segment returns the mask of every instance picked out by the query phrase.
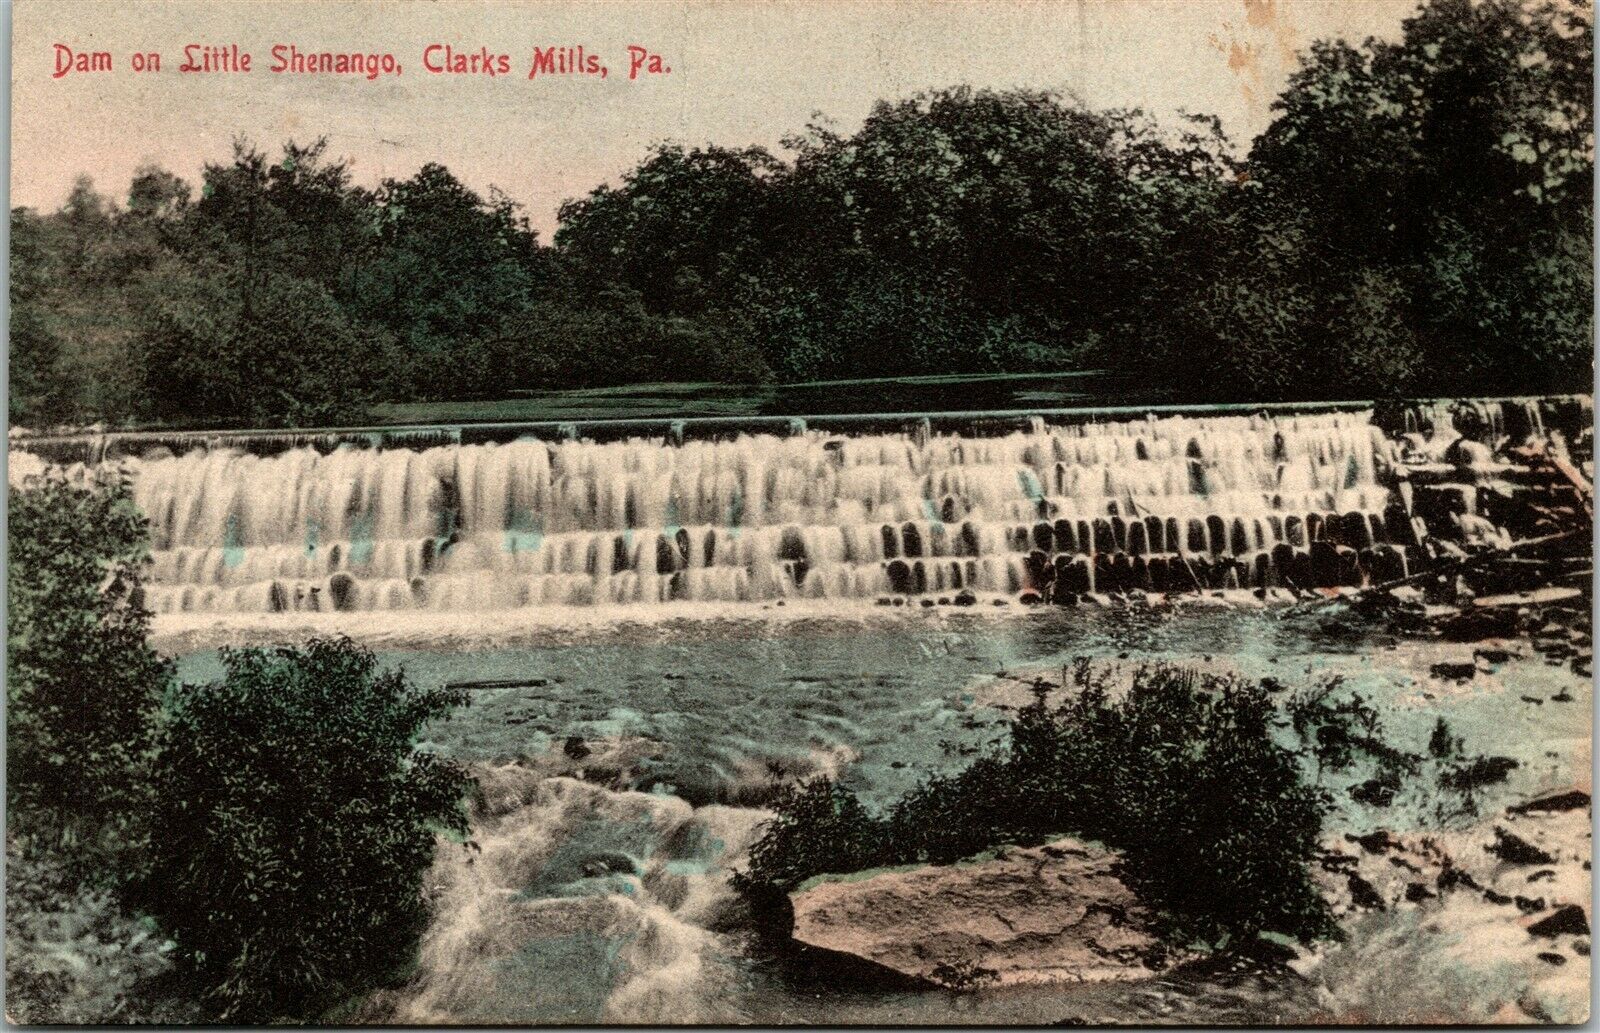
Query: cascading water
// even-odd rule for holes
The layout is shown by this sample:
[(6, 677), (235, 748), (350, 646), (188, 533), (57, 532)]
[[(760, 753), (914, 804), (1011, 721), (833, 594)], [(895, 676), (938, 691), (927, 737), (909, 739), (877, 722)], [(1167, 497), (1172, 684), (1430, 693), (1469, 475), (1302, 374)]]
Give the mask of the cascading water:
[(436, 445), (418, 450), (346, 442), (328, 450), (304, 445), (264, 457), (220, 442), (179, 455), (153, 454), (122, 461), (151, 525), (153, 560), (146, 601), (155, 613), (368, 610), (500, 610), (524, 606), (871, 597), (949, 593), (1056, 596), (1110, 591), (1351, 584), (1404, 571), (1413, 530), (1378, 477), (1390, 444), (1365, 411), (1315, 414), (1181, 417), (1031, 427), (999, 436), (915, 433), (751, 435), (682, 442), (653, 438)]

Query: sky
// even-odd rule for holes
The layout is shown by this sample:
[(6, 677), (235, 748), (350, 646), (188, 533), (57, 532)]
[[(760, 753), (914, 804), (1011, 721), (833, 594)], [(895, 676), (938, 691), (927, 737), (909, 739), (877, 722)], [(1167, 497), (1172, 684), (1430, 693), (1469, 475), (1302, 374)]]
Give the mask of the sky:
[[(774, 148), (821, 111), (846, 133), (857, 128), (876, 100), (951, 85), (1047, 88), (1075, 94), (1093, 106), (1140, 107), (1165, 120), (1180, 110), (1214, 113), (1242, 145), (1270, 122), (1270, 103), (1295, 66), (1297, 52), (1317, 38), (1395, 38), (1417, 0), (1022, 0), (935, 3), (930, 0), (611, 0), (480, 3), (465, 0), (126, 2), (16, 0), (13, 39), (12, 204), (54, 209), (82, 173), (109, 195), (121, 197), (136, 166), (154, 162), (197, 184), (203, 163), (225, 158), (236, 135), (268, 147), (325, 134), (361, 184), (409, 175), (427, 161), (442, 162), (476, 191), (497, 186), (521, 204), (547, 240), (560, 202), (620, 176), (660, 140)], [(269, 72), (278, 43), (313, 52), (393, 53), (401, 74), (376, 78)], [(429, 45), (507, 55), (507, 75), (429, 73), (423, 62)], [(607, 76), (528, 76), (535, 48), (582, 46), (605, 64)], [(178, 72), (187, 45), (236, 47), (253, 57), (250, 73)], [(111, 70), (57, 72), (60, 44), (75, 56), (107, 51)], [(630, 44), (644, 47), (667, 71), (628, 78)], [(160, 71), (134, 71), (134, 54), (160, 54)]]

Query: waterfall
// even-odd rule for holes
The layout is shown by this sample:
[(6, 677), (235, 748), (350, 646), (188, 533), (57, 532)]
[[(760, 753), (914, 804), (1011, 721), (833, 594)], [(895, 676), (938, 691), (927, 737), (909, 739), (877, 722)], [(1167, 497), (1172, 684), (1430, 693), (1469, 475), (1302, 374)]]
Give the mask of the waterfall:
[(266, 456), (220, 440), (174, 456), (165, 447), (119, 461), (150, 524), (152, 556), (146, 604), (158, 613), (365, 610), (498, 610), (527, 606), (951, 595), (1064, 597), (1078, 593), (1354, 584), (1404, 571), (1416, 538), (1381, 479), (1392, 446), (1368, 411), (1285, 415), (1177, 416), (1053, 425), (1039, 418), (1010, 433), (833, 433), (798, 426), (792, 434), (742, 433), (686, 442), (681, 434), (607, 441), (535, 439), (382, 448), (371, 441), (296, 442)]

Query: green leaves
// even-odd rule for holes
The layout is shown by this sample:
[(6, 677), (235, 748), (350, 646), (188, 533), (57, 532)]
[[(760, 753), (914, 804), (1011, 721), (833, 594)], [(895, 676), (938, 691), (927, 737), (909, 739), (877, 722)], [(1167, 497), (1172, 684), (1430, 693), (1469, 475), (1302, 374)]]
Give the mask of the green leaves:
[(1048, 91), (948, 88), (881, 100), (850, 136), (819, 121), (785, 140), (781, 157), (758, 147), (655, 145), (624, 175), (562, 205), (553, 246), (541, 246), (519, 206), (500, 192), (476, 193), (438, 162), (370, 189), (353, 185), (350, 160), (331, 158), (323, 141), (288, 143), (274, 157), (241, 140), (230, 159), (207, 165), (198, 199), (170, 172), (140, 169), (121, 211), (83, 181), (57, 213), (13, 212), (12, 419), (33, 423), (102, 417), (223, 425), (361, 422), (372, 402), (497, 397), (533, 389), (673, 381), (737, 382), (1094, 368), (1193, 402), (1568, 392), (1590, 382), (1592, 267), (1592, 17), (1570, 0), (1425, 0), (1395, 41), (1312, 41), (1273, 108), (1275, 116), (1242, 162), (1214, 116), (1187, 113), (1160, 126), (1140, 111), (1102, 110)]
[(161, 829), (147, 890), (150, 907), (177, 938), (183, 956), (215, 1000), (221, 1017), (249, 1021), (308, 1014), (371, 981), (406, 954), (426, 914), (421, 878), (431, 863), (438, 829), (464, 840), (469, 828), (460, 803), (471, 787), (462, 769), (412, 746), (423, 726), (466, 702), (464, 693), (412, 689), (399, 671), (378, 671), (373, 654), (342, 639), (309, 641), (302, 647), (225, 651), (225, 679), (212, 685), (186, 685), (174, 694), (154, 780), (155, 819)]
[(1566, 4), (1509, 0), (1431, 0), (1406, 22), (1399, 42), (1314, 43), (1275, 106), (1278, 115), (1249, 154), (1249, 188), (1238, 195), (1233, 239), (1199, 313), (1208, 331), (1200, 340), (1207, 364), (1257, 397), (1309, 397), (1319, 392), (1370, 398), (1412, 394), (1509, 394), (1574, 390), (1589, 381), (1592, 203), (1592, 23)]
[(1129, 860), (1123, 876), (1160, 914), (1169, 934), (1181, 941), (1234, 942), (1267, 930), (1308, 940), (1335, 932), (1331, 917), (1308, 876), (1328, 802), (1305, 778), (1293, 752), (1273, 741), (1269, 725), (1276, 710), (1262, 687), (1166, 665), (1141, 668), (1126, 694), (1114, 699), (1104, 679), (1080, 664), (1073, 693), (1051, 708), (1046, 683), (1012, 721), (1009, 752), (978, 759), (956, 775), (931, 777), (878, 817), (869, 813), (852, 794), (824, 778), (784, 789), (773, 805), (776, 815), (749, 852), (749, 869), (735, 875), (735, 886), (754, 896), (766, 885), (789, 891), (814, 875), (917, 862), (950, 862), (1005, 843), (1036, 842), (1070, 831), (1120, 848)]
[(168, 662), (144, 645), (149, 619), (139, 587), (146, 558), (146, 524), (114, 471), (74, 481), (58, 468), (9, 493), (7, 800), (21, 828), (65, 830), (69, 823), (131, 822), (152, 745), (155, 715), (170, 669)]

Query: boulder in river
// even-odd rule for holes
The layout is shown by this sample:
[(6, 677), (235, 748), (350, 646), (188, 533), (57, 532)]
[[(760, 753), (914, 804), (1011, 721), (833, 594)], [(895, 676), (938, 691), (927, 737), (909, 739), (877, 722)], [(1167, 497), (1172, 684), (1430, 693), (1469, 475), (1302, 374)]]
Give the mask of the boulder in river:
[(1575, 789), (1546, 796), (1509, 807), (1508, 812), (1514, 814), (1525, 814), (1542, 812), (1553, 813), (1587, 808), (1590, 804), (1590, 795), (1586, 792)]
[(1586, 914), (1580, 905), (1570, 904), (1561, 907), (1548, 916), (1529, 926), (1528, 931), (1532, 935), (1552, 938), (1561, 935), (1588, 936), (1590, 931)]
[(887, 870), (866, 876), (825, 876), (807, 883), (792, 895), (795, 940), (810, 946), (855, 956), (921, 982), (963, 989), (981, 986), (1137, 979), (1166, 966), (1167, 952), (1149, 927), (1149, 917), (1133, 893), (1114, 873), (1118, 854), (1068, 837), (1037, 848), (1006, 848), (998, 857), (949, 865)]

